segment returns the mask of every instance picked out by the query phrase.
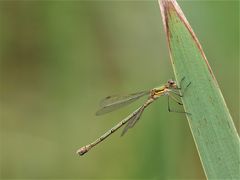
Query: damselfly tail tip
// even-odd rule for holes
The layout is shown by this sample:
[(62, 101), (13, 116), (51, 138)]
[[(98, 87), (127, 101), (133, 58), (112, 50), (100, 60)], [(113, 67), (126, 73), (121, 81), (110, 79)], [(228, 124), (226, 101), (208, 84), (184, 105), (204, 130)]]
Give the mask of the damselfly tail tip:
[(84, 146), (77, 150), (76, 154), (80, 155), (81, 156), (88, 152), (90, 150), (90, 146), (88, 145), (86, 146)]

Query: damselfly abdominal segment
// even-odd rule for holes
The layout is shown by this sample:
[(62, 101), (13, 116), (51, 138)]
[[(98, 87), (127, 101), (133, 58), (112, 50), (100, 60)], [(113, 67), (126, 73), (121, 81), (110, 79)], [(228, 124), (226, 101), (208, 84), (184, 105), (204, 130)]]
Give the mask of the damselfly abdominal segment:
[[(132, 113), (127, 117), (121, 121), (117, 124), (111, 129), (104, 134), (93, 142), (87, 145), (82, 147), (78, 150), (77, 149), (77, 154), (82, 155), (86, 153), (92, 148), (101, 142), (121, 127), (126, 124), (126, 125), (121, 135), (124, 135), (127, 131), (128, 129), (133, 127), (140, 118), (142, 114), (146, 107), (147, 107), (153, 102), (161, 96), (167, 95), (168, 97), (168, 110), (171, 111), (169, 104), (169, 98), (171, 98), (176, 102), (181, 105), (182, 105), (182, 103), (178, 101), (178, 99), (172, 95), (174, 94), (180, 97), (184, 97), (182, 96), (184, 95), (179, 93), (179, 89), (180, 91), (182, 87), (177, 86), (176, 82), (172, 80), (167, 80), (169, 81), (165, 84), (159, 87), (153, 89), (149, 91), (144, 91), (124, 96), (109, 96), (104, 99), (103, 100), (100, 105), (102, 108), (98, 111), (97, 111), (96, 115), (99, 115), (107, 113), (124, 106), (133, 102), (141, 97), (145, 96), (143, 95), (148, 95), (148, 98), (144, 104), (138, 108)], [(180, 86), (185, 78), (185, 77), (180, 81)], [(191, 84), (191, 83), (192, 82), (188, 83), (185, 89)], [(185, 113), (187, 112), (182, 112)]]

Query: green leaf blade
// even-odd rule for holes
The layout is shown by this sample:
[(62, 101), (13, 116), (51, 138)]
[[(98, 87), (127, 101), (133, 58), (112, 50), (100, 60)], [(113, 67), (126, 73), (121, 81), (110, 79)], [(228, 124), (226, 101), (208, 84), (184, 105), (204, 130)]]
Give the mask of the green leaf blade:
[(164, 25), (167, 36), (172, 63), (177, 82), (180, 82), (183, 77), (185, 77), (183, 86), (190, 82), (192, 83), (186, 90), (183, 100), (185, 111), (191, 113), (191, 115), (187, 115), (188, 120), (198, 151), (206, 175), (208, 179), (216, 178), (220, 179), (224, 178), (233, 179), (240, 178), (240, 174), (239, 163), (240, 163), (239, 150), (240, 145), (238, 135), (232, 119), (216, 80), (199, 42), (176, 1), (163, 0), (159, 2)]

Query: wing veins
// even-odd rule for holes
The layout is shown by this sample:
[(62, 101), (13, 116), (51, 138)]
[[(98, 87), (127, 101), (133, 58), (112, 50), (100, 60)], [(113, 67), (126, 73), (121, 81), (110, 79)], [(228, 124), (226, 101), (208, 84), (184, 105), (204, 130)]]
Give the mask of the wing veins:
[(145, 95), (149, 94), (149, 91), (141, 91), (143, 92), (134, 93), (129, 95), (123, 96), (109, 96), (102, 100), (102, 103), (101, 101), (100, 106), (102, 107), (98, 112), (97, 110), (96, 115), (99, 115), (107, 113), (113, 111), (129, 104), (135, 101)]
[(144, 107), (143, 105), (140, 109), (139, 107), (139, 109), (135, 115), (130, 119), (124, 128), (121, 134), (122, 137), (128, 130), (129, 129), (133, 127), (140, 118), (145, 108)]

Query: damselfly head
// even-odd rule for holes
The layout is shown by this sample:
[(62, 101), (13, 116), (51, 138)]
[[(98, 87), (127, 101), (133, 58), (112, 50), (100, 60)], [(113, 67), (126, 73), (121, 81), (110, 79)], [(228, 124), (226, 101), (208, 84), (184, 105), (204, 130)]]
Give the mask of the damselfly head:
[(177, 85), (175, 81), (171, 79), (169, 80), (168, 81), (168, 88), (173, 88), (173, 89), (177, 88)]

